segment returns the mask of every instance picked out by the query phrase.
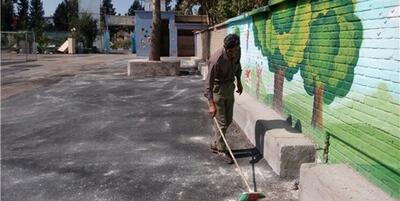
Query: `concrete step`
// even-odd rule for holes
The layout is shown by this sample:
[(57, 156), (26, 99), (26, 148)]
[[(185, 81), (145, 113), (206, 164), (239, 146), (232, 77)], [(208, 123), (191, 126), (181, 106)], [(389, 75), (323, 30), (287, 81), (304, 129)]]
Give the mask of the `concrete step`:
[(200, 58), (194, 57), (179, 57), (179, 58), (181, 62), (181, 67), (184, 68), (189, 68), (196, 67), (197, 69), (198, 64), (201, 60)]
[(198, 75), (199, 73), (198, 68), (197, 70), (197, 66), (195, 67), (183, 67), (181, 66), (179, 70), (179, 75)]
[(127, 68), (127, 72), (128, 76), (135, 78), (151, 77), (158, 76), (175, 76), (179, 74), (179, 69), (180, 61), (178, 60), (169, 60), (153, 61), (149, 61), (146, 59), (136, 59), (132, 60), (129, 60), (128, 63)]
[(394, 199), (377, 187), (370, 183), (367, 179), (360, 175), (348, 166), (343, 164), (320, 164), (310, 163), (308, 164), (302, 164), (300, 172), (300, 201), (394, 201)]

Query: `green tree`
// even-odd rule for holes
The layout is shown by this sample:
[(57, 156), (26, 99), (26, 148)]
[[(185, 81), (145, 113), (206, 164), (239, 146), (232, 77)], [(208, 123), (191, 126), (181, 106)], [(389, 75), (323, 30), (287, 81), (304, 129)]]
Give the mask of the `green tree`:
[(207, 15), (211, 24), (214, 24), (221, 20), (221, 15), (227, 15), (224, 13), (229, 12), (231, 12), (231, 7), (227, 6), (226, 5), (225, 9), (221, 9), (222, 6), (217, 7), (218, 4), (223, 5), (233, 4), (232, 3), (226, 0), (177, 0), (176, 3), (175, 9), (179, 14), (184, 15), (192, 15), (193, 13), (193, 8), (197, 6), (199, 7), (198, 10), (197, 14), (202, 15)]
[(360, 20), (354, 13), (354, 5), (351, 0), (338, 0), (336, 1), (329, 1), (322, 3), (316, 3), (312, 5), (313, 18), (310, 27), (309, 39), (305, 53), (305, 62), (301, 69), (301, 75), (303, 78), (304, 88), (309, 95), (314, 97), (312, 121), (312, 126), (321, 128), (323, 125), (323, 103), (328, 104), (332, 103), (335, 97), (343, 97), (347, 95), (352, 85), (354, 74), (354, 69), (357, 63), (359, 56), (359, 49), (361, 45), (363, 34), (363, 29)]
[(31, 0), (30, 11), (30, 28), (35, 32), (36, 36), (39, 40), (39, 42), (42, 38), (42, 36), (45, 25), (44, 15), (43, 4), (41, 0)]
[(134, 16), (135, 14), (135, 10), (144, 10), (144, 8), (141, 3), (137, 0), (134, 0), (134, 1), (130, 7), (127, 14), (129, 16)]
[(198, 1), (194, 0), (187, 0), (178, 2), (180, 4), (177, 4), (177, 10), (180, 15), (192, 15), (192, 9), (195, 4)]
[(232, 6), (232, 1), (219, 0), (215, 8), (216, 8), (216, 18), (217, 22), (221, 22), (227, 19), (237, 16), (237, 10), (233, 7), (237, 7), (233, 5)]
[(282, 112), (283, 106), (283, 86), (285, 77), (289, 82), (298, 71), (304, 59), (304, 50), (306, 47), (309, 31), (308, 24), (311, 19), (311, 6), (308, 0), (299, 0), (298, 2), (290, 1), (284, 4), (280, 4), (273, 13), (261, 13), (253, 16), (253, 20), (255, 43), (257, 47), (261, 50), (262, 55), (267, 57), (268, 63), (269, 71), (274, 73), (274, 85), (273, 106), (276, 111)]
[(1, 0), (1, 30), (4, 31), (11, 31), (13, 28), (13, 22), (15, 14), (14, 11), (14, 5), (13, 0)]
[(103, 0), (102, 3), (102, 5), (100, 9), (101, 21), (101, 26), (104, 30), (106, 25), (105, 20), (106, 15), (116, 15), (116, 13), (113, 3), (112, 5), (112, 0)]
[(214, 24), (219, 23), (230, 18), (252, 10), (259, 7), (267, 5), (268, 0), (233, 0), (235, 1), (229, 0), (176, 0), (176, 10), (181, 14), (192, 14), (193, 7), (198, 6), (198, 14), (203, 15), (207, 15), (209, 18), (209, 23)]
[(68, 31), (69, 31), (73, 28), (78, 26), (77, 23), (77, 22), (79, 19), (79, 4), (78, 0), (63, 0), (68, 2), (66, 2), (68, 13)]
[(160, 0), (153, 0), (153, 5), (154, 5), (152, 13), (153, 13), (152, 20), (153, 20), (152, 25), (152, 33), (151, 40), (150, 51), (149, 60), (152, 61), (160, 61), (160, 53), (161, 29), (160, 30), (161, 22), (160, 2)]
[(77, 34), (83, 38), (78, 39), (81, 40), (84, 42), (85, 47), (90, 48), (92, 48), (94, 42), (98, 33), (97, 25), (97, 21), (90, 16), (92, 15), (85, 13), (83, 13), (79, 19), (77, 25)]
[(53, 15), (53, 17), (55, 28), (58, 31), (68, 31), (69, 26), (68, 17), (68, 12), (66, 3), (64, 1), (59, 4), (58, 5)]
[(16, 26), (17, 30), (28, 30), (29, 20), (29, 0), (19, 0), (17, 4), (18, 6), (18, 17), (17, 24)]
[(77, 0), (65, 0), (59, 4), (56, 9), (53, 15), (54, 22), (56, 30), (61, 31), (70, 31), (73, 27), (77, 26), (76, 24), (79, 17), (78, 2)]

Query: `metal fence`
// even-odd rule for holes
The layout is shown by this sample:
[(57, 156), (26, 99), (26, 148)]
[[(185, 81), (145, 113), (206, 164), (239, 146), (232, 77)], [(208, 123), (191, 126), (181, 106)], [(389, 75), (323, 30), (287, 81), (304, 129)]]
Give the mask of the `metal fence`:
[(34, 32), (25, 31), (21, 32), (9, 32), (1, 31), (1, 64), (25, 62), (37, 60), (37, 46)]

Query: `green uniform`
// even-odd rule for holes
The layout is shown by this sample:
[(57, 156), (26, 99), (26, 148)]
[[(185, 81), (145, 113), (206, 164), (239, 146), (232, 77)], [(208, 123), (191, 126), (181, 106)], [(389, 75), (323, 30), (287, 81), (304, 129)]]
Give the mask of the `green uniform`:
[[(215, 116), (219, 124), (224, 135), (227, 129), (232, 122), (233, 118), (233, 114), (234, 96), (235, 86), (234, 82), (236, 77), (240, 77), (241, 73), (240, 58), (240, 54), (233, 59), (229, 59), (226, 54), (224, 48), (221, 48), (212, 55), (209, 60), (209, 70), (207, 78), (205, 82), (205, 95), (209, 100), (211, 99), (215, 101), (217, 112)], [(218, 150), (222, 151), (226, 151), (226, 146), (217, 129), (211, 142), (212, 146), (217, 145)]]

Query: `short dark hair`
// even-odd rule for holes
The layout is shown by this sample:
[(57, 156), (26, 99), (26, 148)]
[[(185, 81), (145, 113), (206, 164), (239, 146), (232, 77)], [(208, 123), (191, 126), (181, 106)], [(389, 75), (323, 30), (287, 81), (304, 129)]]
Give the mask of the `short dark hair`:
[(229, 49), (233, 48), (239, 45), (240, 45), (240, 39), (238, 35), (234, 34), (228, 34), (224, 39), (224, 48)]

